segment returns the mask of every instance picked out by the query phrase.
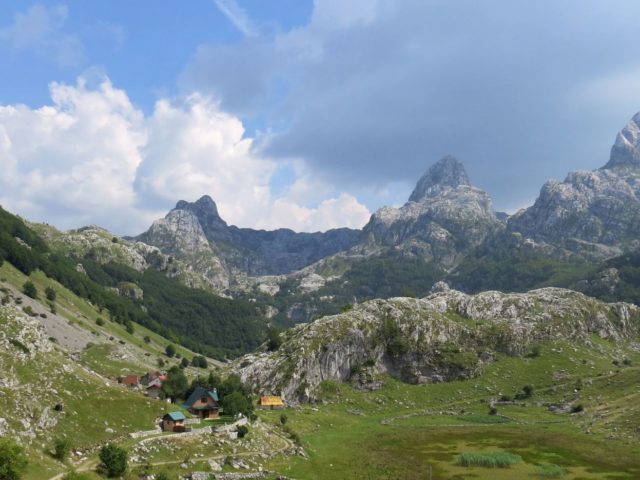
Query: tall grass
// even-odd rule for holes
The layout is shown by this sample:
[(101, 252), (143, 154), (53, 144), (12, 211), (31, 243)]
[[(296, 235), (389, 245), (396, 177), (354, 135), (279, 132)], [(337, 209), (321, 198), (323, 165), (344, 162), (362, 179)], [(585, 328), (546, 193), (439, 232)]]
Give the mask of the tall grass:
[(502, 468), (507, 468), (522, 461), (522, 457), (506, 452), (476, 453), (467, 452), (462, 454), (457, 457), (456, 464), (460, 466), (469, 467)]
[(539, 464), (535, 466), (535, 471), (537, 475), (546, 478), (555, 478), (563, 476), (567, 472), (563, 468), (557, 465), (553, 464)]

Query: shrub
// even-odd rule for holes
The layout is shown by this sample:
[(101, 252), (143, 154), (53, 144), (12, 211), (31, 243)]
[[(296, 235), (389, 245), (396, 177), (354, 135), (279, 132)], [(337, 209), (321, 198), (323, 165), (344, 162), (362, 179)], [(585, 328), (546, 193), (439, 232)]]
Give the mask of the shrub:
[(158, 480), (169, 480), (170, 478), (168, 473), (164, 471), (161, 471), (155, 475), (155, 479)]
[(530, 398), (533, 394), (534, 390), (533, 386), (529, 385), (525, 385), (522, 389), (523, 390), (515, 395), (515, 399), (520, 400)]
[(54, 440), (54, 457), (60, 461), (64, 461), (68, 456), (71, 451), (72, 447), (72, 443), (70, 439), (62, 437), (59, 437)]
[(239, 425), (236, 430), (238, 435), (238, 438), (243, 438), (248, 434), (249, 430), (249, 428), (245, 425)]
[(32, 317), (37, 316), (37, 313), (30, 307), (32, 306), (26, 306), (23, 308), (23, 312)]
[(125, 449), (113, 444), (107, 444), (101, 448), (99, 455), (100, 460), (104, 466), (106, 473), (109, 477), (113, 477), (121, 475), (127, 470), (128, 453)]
[(103, 319), (100, 317), (99, 316), (96, 320), (96, 324), (99, 326), (103, 326), (105, 323), (104, 319)]
[(24, 455), (22, 447), (7, 438), (0, 438), (0, 480), (17, 480), (21, 478), (27, 466), (27, 461)]
[(582, 404), (578, 404), (571, 407), (571, 413), (579, 413), (584, 411), (584, 408)]
[(28, 296), (34, 299), (38, 299), (38, 293), (37, 289), (35, 285), (31, 280), (28, 280), (24, 283), (23, 288), (23, 293)]
[(56, 314), (57, 313), (57, 309), (55, 304), (50, 302), (49, 302), (48, 306), (49, 304), (50, 311), (52, 314)]
[(47, 300), (51, 302), (55, 302), (57, 297), (57, 293), (52, 287), (48, 286), (45, 290), (45, 295)]
[(148, 344), (151, 342), (151, 338), (148, 335), (143, 338), (143, 339), (146, 344)]
[(168, 344), (165, 350), (165, 354), (169, 357), (171, 358), (172, 357), (176, 354), (176, 349), (174, 345), (172, 344)]
[(534, 345), (531, 349), (531, 350), (526, 356), (530, 358), (536, 358), (540, 356), (541, 354), (541, 349), (540, 345)]
[(496, 415), (497, 415), (498, 411), (496, 407), (492, 406), (489, 409), (488, 414), (493, 416)]
[(208, 367), (208, 363), (206, 358), (204, 356), (200, 355), (195, 355), (197, 356), (194, 356), (191, 363), (194, 367), (206, 369)]
[(280, 422), (283, 426), (284, 425), (287, 423), (288, 419), (287, 415), (283, 413), (280, 416)]
[(456, 462), (457, 465), (467, 467), (503, 468), (507, 468), (522, 461), (522, 457), (506, 452), (478, 453), (469, 453), (464, 453), (457, 457)]
[(280, 347), (282, 343), (282, 339), (280, 337), (279, 332), (274, 329), (270, 328), (267, 333), (267, 349), (270, 351), (277, 351)]
[(189, 366), (190, 364), (189, 360), (185, 357), (184, 359), (183, 357), (180, 363), (181, 368), (185, 368)]
[(134, 331), (134, 326), (132, 322), (131, 321), (127, 321), (125, 325), (126, 332), (130, 334), (133, 334), (135, 330)]

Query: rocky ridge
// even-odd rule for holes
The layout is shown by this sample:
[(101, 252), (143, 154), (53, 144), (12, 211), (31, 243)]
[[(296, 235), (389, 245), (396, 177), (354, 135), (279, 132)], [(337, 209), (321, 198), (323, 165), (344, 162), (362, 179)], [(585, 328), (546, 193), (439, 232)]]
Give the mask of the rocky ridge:
[(492, 291), (470, 296), (439, 284), (438, 291), (422, 299), (402, 298), (369, 301), (355, 306), (350, 311), (297, 326), (283, 334), (283, 345), (275, 352), (265, 351), (245, 356), (234, 363), (233, 368), (247, 384), (259, 393), (280, 392), (290, 401), (315, 399), (322, 381), (345, 381), (366, 378), (365, 384), (383, 373), (411, 383), (439, 382), (474, 377), (482, 371), (483, 365), (494, 360), (496, 354), (523, 355), (535, 344), (542, 341), (565, 340), (589, 343), (591, 335), (618, 342), (638, 337), (640, 330), (640, 308), (626, 303), (604, 303), (569, 290), (550, 288), (541, 289), (522, 294), (506, 294)]
[(157, 220), (148, 231), (137, 237), (140, 241), (157, 246), (165, 252), (171, 252), (180, 258), (188, 261), (198, 271), (202, 270), (201, 266), (193, 264), (189, 259), (194, 254), (208, 255), (217, 268), (221, 268), (234, 276), (262, 276), (286, 274), (302, 268), (322, 258), (352, 247), (358, 240), (361, 232), (345, 228), (313, 233), (297, 233), (287, 229), (279, 229), (272, 231), (256, 230), (228, 225), (219, 215), (216, 204), (210, 197), (205, 195), (195, 202), (179, 201), (174, 209), (163, 219)]
[(534, 205), (515, 214), (508, 221), (508, 229), (513, 232), (518, 232), (535, 241), (555, 246), (590, 258), (601, 259), (611, 257), (640, 248), (640, 112), (629, 123), (618, 135), (612, 148), (609, 162), (599, 170), (571, 172), (562, 183), (552, 180), (545, 183)]

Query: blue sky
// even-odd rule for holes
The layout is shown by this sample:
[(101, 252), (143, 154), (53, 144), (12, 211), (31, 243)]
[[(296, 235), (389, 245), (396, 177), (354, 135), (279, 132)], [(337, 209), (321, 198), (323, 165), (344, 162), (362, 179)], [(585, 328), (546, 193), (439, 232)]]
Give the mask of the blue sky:
[(605, 164), (616, 133), (640, 108), (640, 55), (635, 50), (640, 3), (630, 0), (501, 1), (387, 0), (195, 0), (185, 2), (117, 1), (3, 2), (0, 17), (0, 162), (2, 170), (0, 205), (28, 217), (67, 228), (97, 222), (119, 233), (136, 234), (181, 198), (191, 200), (208, 193), (218, 202), (222, 215), (231, 223), (262, 228), (287, 227), (302, 231), (344, 226), (360, 227), (379, 206), (404, 202), (420, 175), (438, 158), (451, 153), (465, 163), (473, 183), (489, 192), (497, 209), (511, 211), (531, 203), (545, 180), (564, 177), (569, 170), (597, 168)]

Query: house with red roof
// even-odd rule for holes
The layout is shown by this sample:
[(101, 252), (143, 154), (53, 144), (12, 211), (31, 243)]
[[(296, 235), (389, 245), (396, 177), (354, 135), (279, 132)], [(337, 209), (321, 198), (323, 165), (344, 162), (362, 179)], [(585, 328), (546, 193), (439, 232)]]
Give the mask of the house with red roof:
[(122, 385), (129, 387), (136, 387), (140, 385), (140, 380), (138, 376), (136, 375), (126, 375), (128, 376), (121, 377), (120, 382)]

